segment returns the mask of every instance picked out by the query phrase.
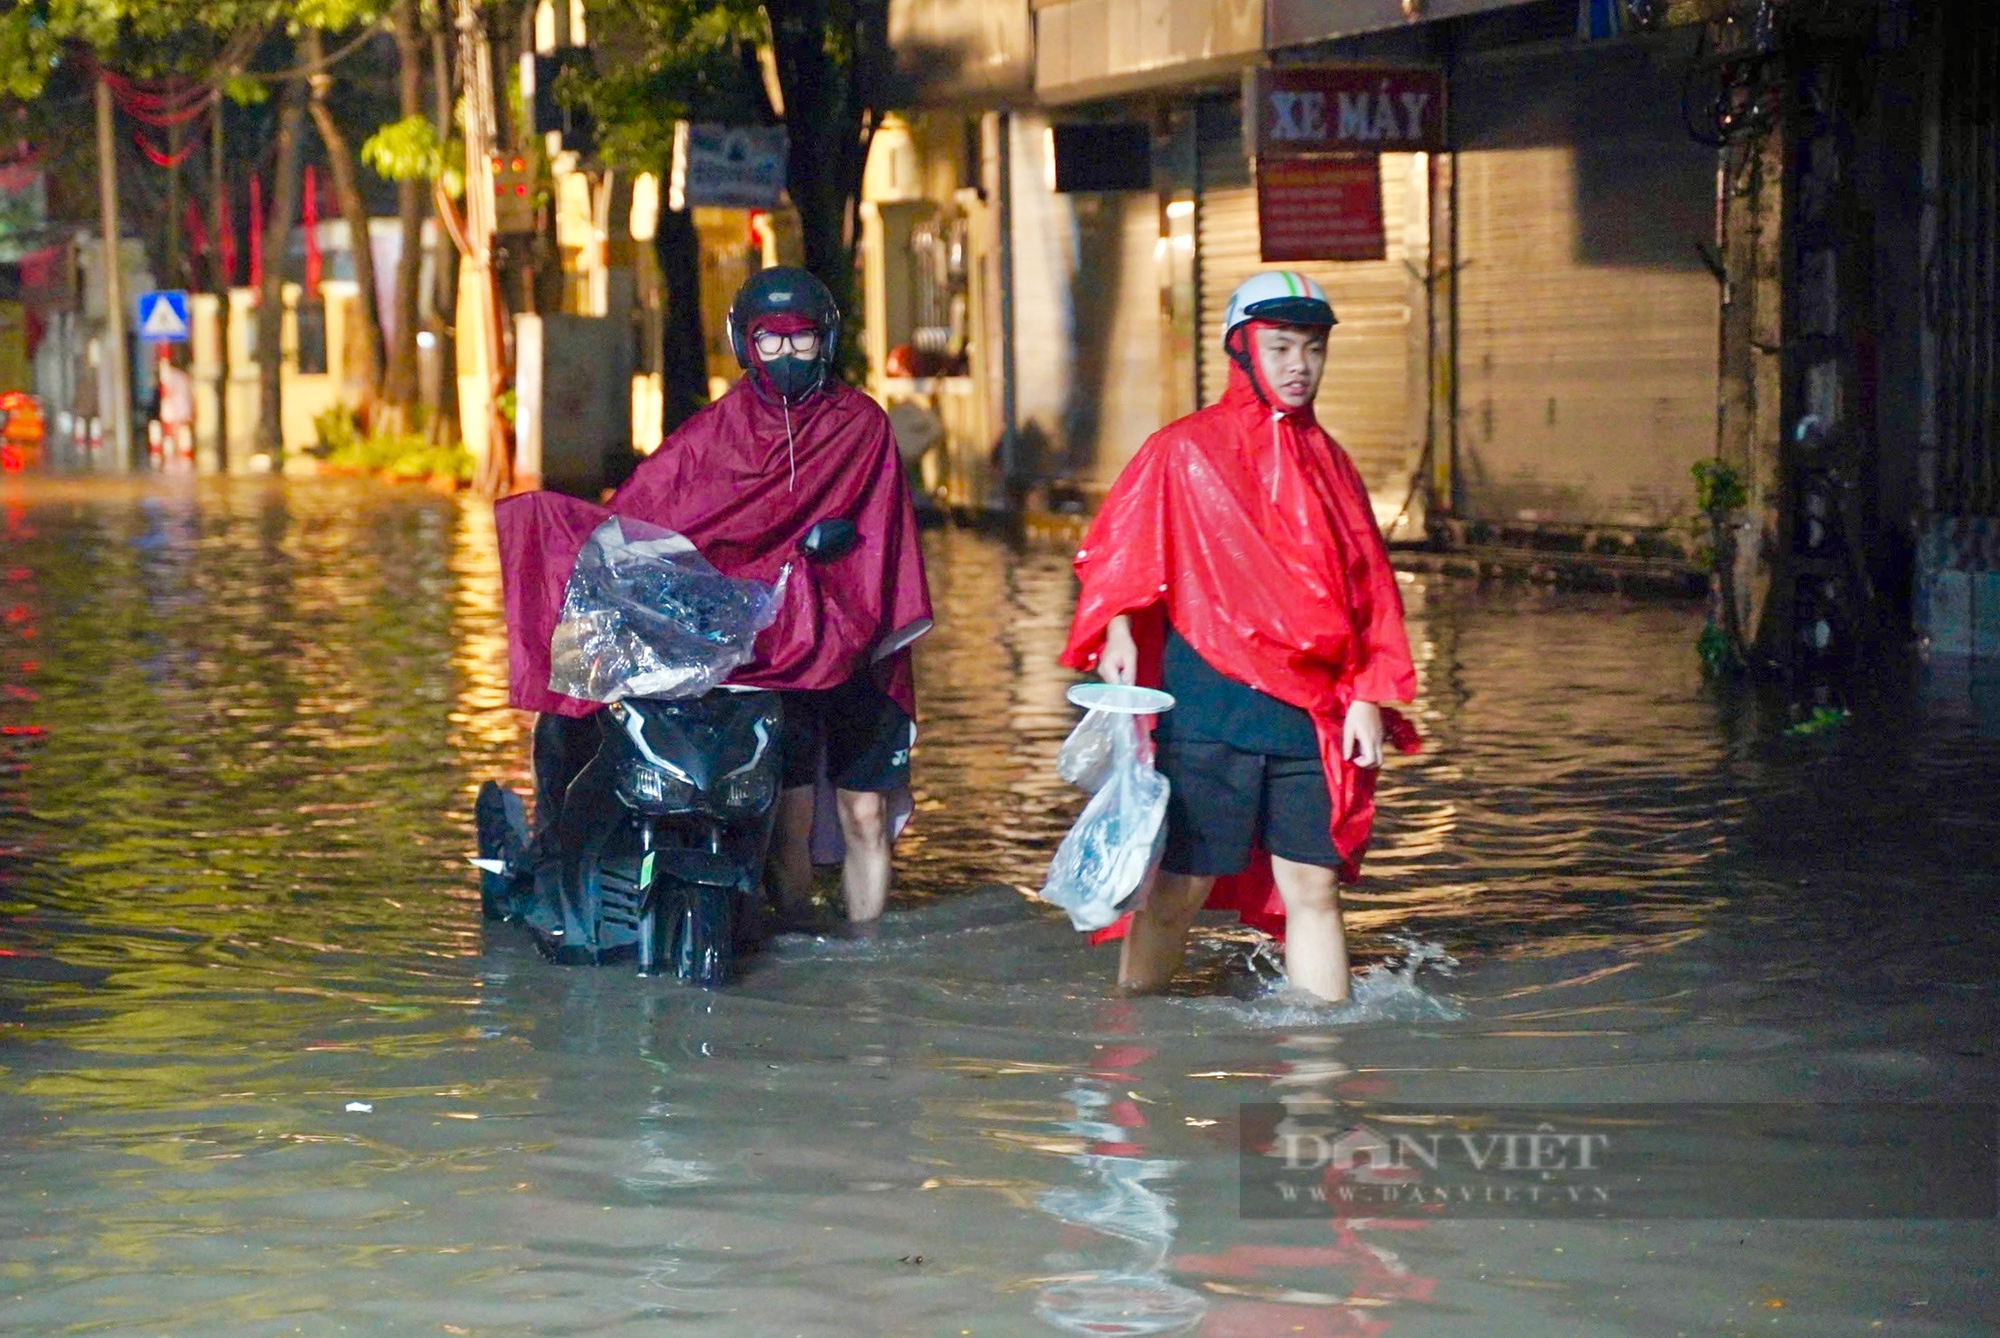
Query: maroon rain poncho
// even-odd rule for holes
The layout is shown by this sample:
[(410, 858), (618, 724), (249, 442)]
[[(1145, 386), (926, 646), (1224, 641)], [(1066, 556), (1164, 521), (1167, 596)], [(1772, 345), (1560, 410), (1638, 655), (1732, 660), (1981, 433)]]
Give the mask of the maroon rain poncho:
[[(747, 376), (722, 398), (694, 415), (647, 458), (605, 507), (555, 493), (535, 492), (504, 499), (496, 508), (510, 654), (510, 703), (520, 709), (580, 717), (602, 706), (550, 691), (550, 645), (574, 559), (594, 529), (613, 513), (678, 531), (724, 575), (773, 583), (791, 566), (776, 620), (756, 641), (756, 658), (729, 679), (733, 684), (774, 689), (832, 689), (866, 669), (915, 718), (908, 646), (931, 627), (931, 611), (912, 500), (888, 419), (874, 401), (839, 383), (789, 408), (762, 396)], [(811, 526), (828, 518), (848, 518), (860, 532), (855, 549), (825, 564), (807, 562), (797, 548)]]

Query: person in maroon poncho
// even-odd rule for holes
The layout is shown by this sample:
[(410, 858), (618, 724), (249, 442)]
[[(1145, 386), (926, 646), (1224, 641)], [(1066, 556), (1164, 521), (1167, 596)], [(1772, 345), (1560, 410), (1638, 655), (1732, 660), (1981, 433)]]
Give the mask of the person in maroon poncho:
[[(756, 658), (729, 678), (731, 685), (778, 690), (784, 698), (783, 788), (770, 870), (782, 913), (802, 919), (810, 893), (813, 847), (843, 849), (843, 889), (849, 922), (873, 922), (885, 907), (894, 830), (906, 815), (915, 706), (908, 647), (931, 627), (931, 611), (911, 494), (887, 416), (871, 399), (831, 375), (840, 315), (826, 287), (802, 268), (774, 267), (751, 277), (732, 303), (729, 335), (747, 374), (722, 398), (697, 413), (638, 466), (605, 508), (554, 493), (527, 493), (496, 507), (509, 635), (511, 704), (542, 713), (536, 736), (538, 813), (595, 748), (595, 731), (574, 726), (602, 706), (549, 690), (549, 647), (575, 554), (608, 513), (632, 517), (681, 533), (725, 575), (784, 585), (776, 620), (756, 641)], [(827, 519), (852, 521), (858, 536), (852, 549), (823, 563), (801, 557), (801, 542)], [(822, 780), (833, 788), (841, 842), (814, 842), (815, 797)]]
[(1195, 913), (1202, 908), (1236, 910), (1247, 923), (1284, 936), (1289, 981), (1330, 1001), (1348, 997), (1349, 973), (1337, 881), (1356, 879), (1373, 816), (1372, 788), (1386, 740), (1413, 750), (1414, 731), (1381, 703), (1412, 700), (1416, 684), (1395, 576), (1360, 478), (1346, 455), (1319, 426), (1312, 413), (1335, 315), (1322, 290), (1302, 274), (1271, 272), (1252, 277), (1232, 296), (1224, 324), (1231, 380), (1222, 401), (1156, 432), (1121, 473), (1075, 558), (1082, 591), (1063, 662), (1116, 683), (1161, 686), (1178, 700), (1156, 723), (1157, 765), (1171, 783), (1161, 873), (1125, 931), (1118, 981), (1130, 993), (1161, 990), (1177, 971)]

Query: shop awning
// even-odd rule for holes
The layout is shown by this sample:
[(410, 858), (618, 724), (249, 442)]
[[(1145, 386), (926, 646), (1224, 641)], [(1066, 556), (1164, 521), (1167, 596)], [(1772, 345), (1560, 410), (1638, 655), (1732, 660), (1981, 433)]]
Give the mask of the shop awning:
[(1163, 5), (1152, 0), (1035, 0), (1035, 91), (1045, 104), (1059, 105), (1150, 90), (1189, 87), (1209, 82), (1230, 84), (1243, 66), (1263, 63), (1264, 51), (1264, 0), (1189, 0)]

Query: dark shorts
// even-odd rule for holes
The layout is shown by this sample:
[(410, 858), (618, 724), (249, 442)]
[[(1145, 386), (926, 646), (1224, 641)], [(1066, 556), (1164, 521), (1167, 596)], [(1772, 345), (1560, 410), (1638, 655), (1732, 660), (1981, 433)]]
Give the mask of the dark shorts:
[(865, 672), (838, 687), (819, 691), (783, 691), (783, 787), (792, 789), (814, 785), (822, 770), (837, 788), (857, 792), (888, 792), (908, 787), (910, 775), (909, 757), (915, 736), (914, 722)]
[(1162, 869), (1168, 873), (1206, 877), (1239, 873), (1247, 867), (1253, 842), (1275, 856), (1304, 864), (1336, 869), (1340, 862), (1331, 837), (1331, 802), (1326, 774), (1319, 759), (1273, 756), (1241, 751), (1220, 742), (1173, 740), (1160, 743), (1155, 766), (1171, 783)]

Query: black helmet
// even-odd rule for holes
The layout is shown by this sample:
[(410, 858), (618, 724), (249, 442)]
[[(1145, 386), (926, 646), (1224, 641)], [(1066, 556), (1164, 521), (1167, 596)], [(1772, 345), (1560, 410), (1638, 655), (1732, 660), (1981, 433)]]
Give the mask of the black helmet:
[(791, 315), (809, 319), (820, 334), (819, 351), (809, 383), (797, 396), (779, 391), (783, 398), (794, 399), (810, 393), (822, 384), (835, 359), (841, 320), (839, 308), (826, 285), (804, 268), (781, 265), (754, 273), (737, 292), (728, 314), (727, 327), (731, 346), (740, 366), (756, 375), (761, 365), (751, 356), (750, 331), (759, 320), (772, 315)]

